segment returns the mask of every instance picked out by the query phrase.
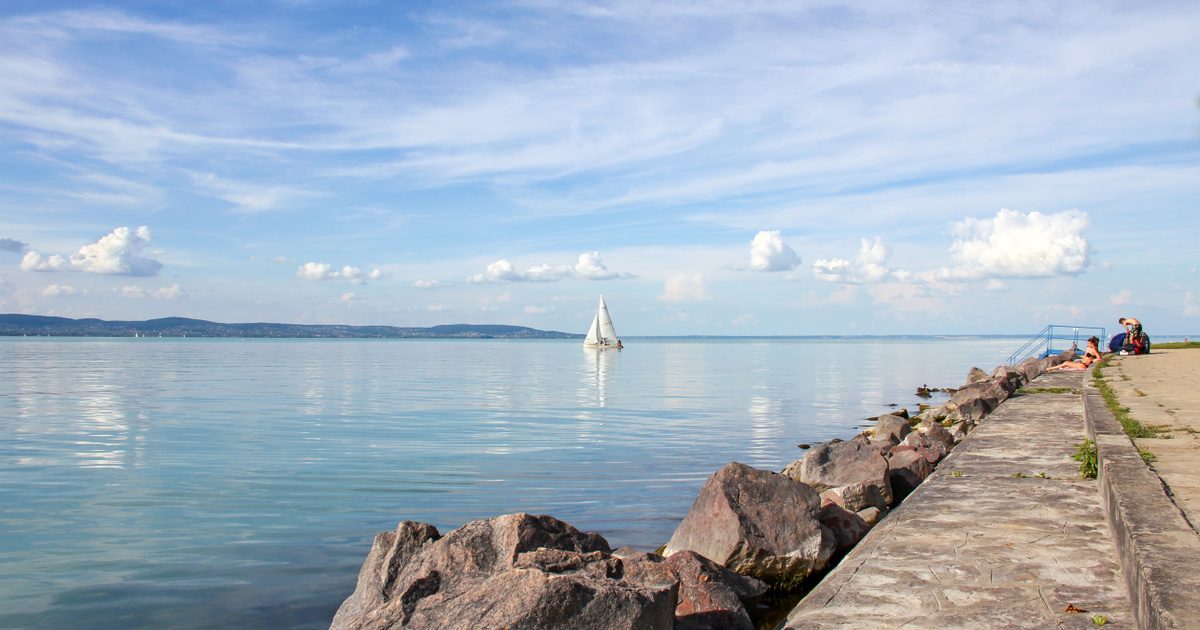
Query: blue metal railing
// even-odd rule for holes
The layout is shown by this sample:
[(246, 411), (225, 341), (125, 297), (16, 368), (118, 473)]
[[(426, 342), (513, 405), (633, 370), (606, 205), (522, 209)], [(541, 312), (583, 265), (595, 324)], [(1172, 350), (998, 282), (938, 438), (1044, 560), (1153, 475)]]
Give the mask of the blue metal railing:
[[(1080, 350), (1085, 346), (1087, 338), (1093, 335), (1099, 337), (1101, 348), (1106, 342), (1105, 329), (1101, 327), (1050, 324), (1040, 331), (1009, 357), (1007, 363), (1012, 366), (1031, 356), (1044, 357), (1071, 349)], [(1062, 347), (1056, 347), (1056, 342), (1062, 342)], [(1070, 342), (1069, 347), (1065, 342)]]

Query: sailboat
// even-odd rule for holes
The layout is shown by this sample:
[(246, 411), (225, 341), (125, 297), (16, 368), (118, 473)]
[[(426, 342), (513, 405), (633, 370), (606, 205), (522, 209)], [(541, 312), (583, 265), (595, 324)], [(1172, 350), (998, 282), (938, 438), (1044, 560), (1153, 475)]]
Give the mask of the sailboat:
[(584, 343), (585, 347), (592, 347), (604, 349), (611, 348), (621, 349), (623, 346), (616, 332), (602, 294), (601, 293), (596, 314), (586, 336)]

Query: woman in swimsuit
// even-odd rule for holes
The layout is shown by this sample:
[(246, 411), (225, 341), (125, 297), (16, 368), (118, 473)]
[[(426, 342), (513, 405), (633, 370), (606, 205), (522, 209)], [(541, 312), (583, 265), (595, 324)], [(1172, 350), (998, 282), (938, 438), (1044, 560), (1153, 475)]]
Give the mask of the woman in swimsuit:
[(1082, 358), (1077, 361), (1069, 361), (1054, 367), (1049, 368), (1046, 372), (1064, 370), (1082, 370), (1087, 368), (1097, 360), (1101, 358), (1101, 354), (1098, 348), (1099, 339), (1094, 336), (1087, 340), (1087, 348)]

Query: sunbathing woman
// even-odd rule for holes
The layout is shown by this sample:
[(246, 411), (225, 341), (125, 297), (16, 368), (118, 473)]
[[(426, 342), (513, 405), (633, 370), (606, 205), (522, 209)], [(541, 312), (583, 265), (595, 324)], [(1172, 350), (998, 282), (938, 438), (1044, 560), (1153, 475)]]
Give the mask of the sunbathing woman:
[(1101, 358), (1101, 354), (1098, 348), (1099, 339), (1094, 336), (1087, 340), (1087, 348), (1082, 358), (1077, 361), (1069, 361), (1059, 365), (1048, 368), (1046, 372), (1066, 370), (1083, 370), (1089, 367), (1092, 363)]

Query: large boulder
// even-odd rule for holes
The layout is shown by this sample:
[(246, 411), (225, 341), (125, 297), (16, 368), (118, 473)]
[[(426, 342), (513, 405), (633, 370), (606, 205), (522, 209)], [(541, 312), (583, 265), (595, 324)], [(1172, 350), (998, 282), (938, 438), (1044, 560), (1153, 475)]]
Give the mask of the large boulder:
[(889, 476), (892, 486), (892, 490), (898, 501), (902, 500), (909, 494), (918, 487), (921, 482), (931, 474), (932, 467), (929, 461), (922, 454), (915, 451), (905, 450), (893, 454), (888, 458), (889, 468)]
[[(830, 503), (822, 506), (818, 516), (820, 522), (832, 531), (836, 540), (836, 549), (839, 553), (847, 551), (857, 544), (872, 527), (856, 512), (850, 511), (835, 503)], [(868, 508), (877, 510), (879, 508)]]
[(831, 557), (835, 542), (833, 534), (816, 519), (821, 502), (816, 490), (786, 475), (756, 469), (733, 461), (713, 474), (704, 484), (691, 508), (666, 545), (663, 554), (669, 557), (684, 550), (692, 550), (734, 571), (774, 583), (794, 583), (823, 568)]
[[(888, 477), (887, 460), (876, 446), (856, 441), (826, 443), (808, 451), (803, 458), (785, 468), (784, 474), (818, 490), (838, 489), (845, 508), (853, 512), (872, 506), (885, 509), (893, 502)], [(907, 422), (900, 420), (907, 429)]]
[(622, 580), (623, 562), (610, 554), (607, 542), (598, 534), (584, 533), (553, 517), (512, 514), (466, 524), (442, 537), (432, 525), (404, 521), (395, 531), (378, 534), (361, 570), (356, 590), (337, 611), (330, 628), (341, 629), (404, 627), (410, 629), (504, 627), (511, 628), (672, 628), (678, 588), (673, 580)]
[(682, 551), (671, 556), (664, 564), (678, 578), (680, 585), (679, 598), (675, 613), (676, 617), (675, 630), (753, 630), (754, 625), (746, 607), (754, 605), (767, 590), (767, 585), (756, 579), (733, 572), (692, 551)]
[(976, 367), (972, 367), (968, 372), (967, 379), (967, 383), (970, 384), (981, 382), (989, 380), (990, 376), (980, 368)]
[(897, 444), (901, 442), (906, 435), (911, 431), (911, 427), (907, 419), (891, 414), (885, 414), (878, 417), (876, 424), (871, 432), (874, 440), (881, 441), (889, 441), (893, 444)]
[(957, 390), (945, 405), (950, 412), (947, 417), (954, 421), (963, 419), (976, 420), (981, 419), (989, 413), (1012, 393), (1007, 382), (1002, 379), (995, 379), (967, 385)]
[(1023, 380), (1027, 383), (1037, 378), (1044, 370), (1040, 359), (1036, 357), (1030, 357), (1020, 362), (1016, 367), (1017, 371), (1021, 373)]
[(947, 451), (953, 447), (955, 443), (954, 437), (941, 423), (927, 421), (922, 423), (918, 427), (918, 432), (932, 442), (941, 444)]
[(1027, 382), (1023, 374), (1016, 367), (1008, 365), (1002, 365), (996, 367), (991, 374), (991, 378), (1003, 379), (1009, 382), (1012, 391), (1018, 389)]
[(953, 443), (952, 437), (950, 447), (939, 441), (930, 439), (925, 433), (913, 432), (907, 436), (903, 444), (894, 448), (888, 455), (889, 458), (902, 450), (912, 450), (918, 452), (932, 464), (936, 463), (945, 457)]

